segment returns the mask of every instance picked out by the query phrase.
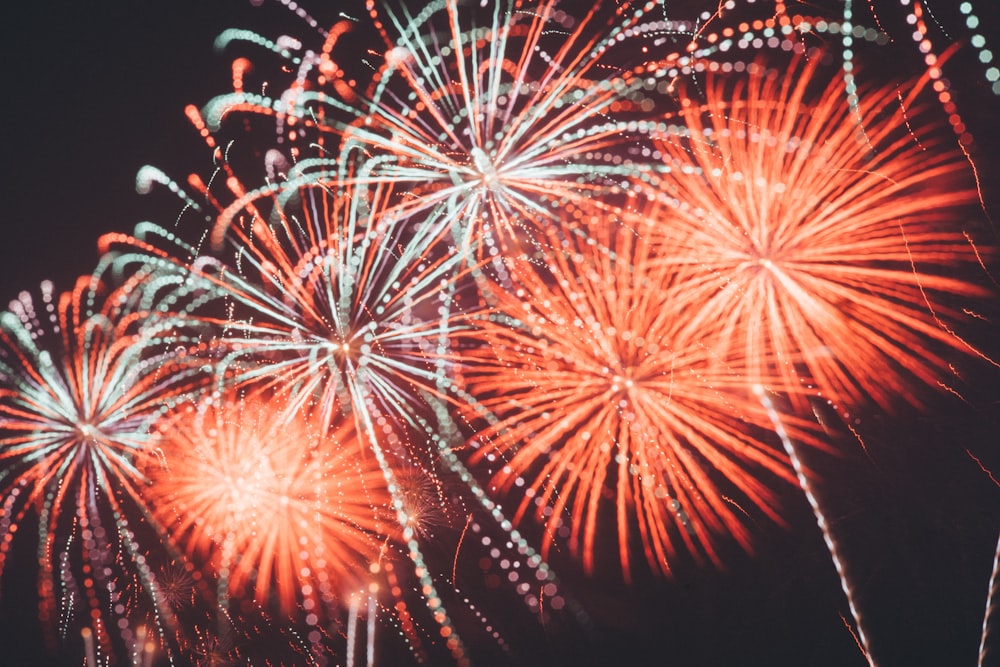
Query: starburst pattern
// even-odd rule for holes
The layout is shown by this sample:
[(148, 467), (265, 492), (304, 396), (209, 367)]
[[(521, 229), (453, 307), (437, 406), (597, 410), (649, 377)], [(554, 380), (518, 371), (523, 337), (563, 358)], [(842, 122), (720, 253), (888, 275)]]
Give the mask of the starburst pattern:
[(2, 569), (19, 525), (30, 511), (36, 512), (39, 523), (39, 593), (43, 621), (56, 622), (57, 609), (64, 631), (81, 605), (86, 624), (93, 623), (98, 641), (105, 647), (110, 645), (103, 609), (120, 595), (114, 576), (115, 567), (123, 563), (135, 568), (156, 610), (158, 604), (154, 585), (129, 519), (145, 517), (145, 479), (136, 462), (155, 447), (156, 435), (153, 425), (170, 401), (196, 388), (203, 379), (196, 365), (162, 351), (162, 340), (155, 331), (141, 331), (142, 312), (134, 309), (135, 281), (107, 290), (97, 276), (80, 278), (72, 291), (57, 295), (51, 283), (43, 283), (40, 303), (24, 292), (0, 318), (0, 457), (4, 495), (0, 565)]
[(332, 605), (337, 595), (363, 584), (370, 564), (376, 562), (383, 544), (395, 532), (389, 511), (390, 497), (377, 462), (370, 453), (366, 455), (348, 420), (326, 435), (309, 417), (276, 410), (274, 400), (258, 393), (244, 397), (224, 396), (179, 410), (162, 423), (163, 443), (149, 475), (154, 482), (147, 496), (156, 507), (156, 514), (178, 543), (185, 544), (189, 554), (208, 553), (227, 593), (252, 586), (257, 602), (266, 603), (272, 590), (286, 614), (302, 599), (309, 610), (324, 602)]
[(280, 220), (272, 228), (256, 218), (234, 232), (240, 264), (237, 268), (209, 262), (202, 264), (200, 274), (219, 298), (234, 303), (234, 316), (217, 322), (227, 330), (215, 342), (225, 354), (220, 364), (235, 383), (259, 382), (289, 396), (292, 409), (315, 405), (327, 424), (341, 411), (388, 415), (404, 420), (419, 408), (421, 392), (435, 393), (435, 369), (430, 361), (442, 330), (452, 326), (450, 314), (459, 308), (452, 288), (463, 274), (457, 256), (428, 246), (445, 220), (434, 216), (414, 226), (385, 211), (380, 193), (367, 202), (363, 193), (349, 189), (331, 194), (319, 183), (307, 180), (299, 190), (289, 190), (301, 204), (297, 214), (279, 208)]
[[(588, 199), (604, 203), (610, 209), (658, 165), (641, 157), (643, 123), (637, 120), (654, 105), (645, 95), (648, 82), (642, 75), (663, 66), (625, 52), (632, 65), (621, 63), (621, 57), (603, 62), (625, 35), (634, 33), (650, 12), (650, 7), (625, 1), (612, 10), (597, 4), (580, 18), (569, 15), (552, 0), (535, 5), (505, 0), (484, 11), (449, 0), (438, 0), (415, 12), (405, 6), (367, 4), (369, 12), (386, 45), (382, 62), (369, 87), (350, 108), (331, 94), (293, 87), (282, 97), (281, 112), (341, 134), (339, 158), (302, 161), (302, 171), (332, 171), (340, 181), (391, 184), (407, 192), (397, 207), (410, 216), (445, 206), (460, 247), (491, 255), (557, 219), (564, 203)], [(206, 111), (213, 123), (234, 110), (248, 108), (246, 93), (218, 98)], [(216, 228), (216, 239), (235, 214), (235, 207), (223, 213)], [(316, 74), (326, 83), (329, 69), (319, 66)], [(253, 109), (270, 113), (273, 105), (257, 104)], [(671, 52), (665, 62), (675, 62), (681, 54)]]
[(688, 268), (683, 292), (693, 305), (686, 310), (685, 334), (698, 336), (712, 330), (713, 350), (723, 358), (736, 349), (747, 361), (751, 375), (780, 374), (787, 386), (810, 384), (839, 401), (856, 403), (868, 397), (887, 407), (907, 392), (906, 375), (935, 386), (948, 366), (942, 348), (972, 349), (947, 324), (958, 314), (943, 297), (983, 297), (982, 289), (961, 279), (958, 267), (975, 263), (973, 249), (953, 223), (957, 209), (975, 202), (975, 194), (963, 180), (962, 157), (923, 133), (918, 99), (926, 80), (898, 92), (894, 86), (866, 91), (865, 115), (859, 127), (836, 79), (816, 94), (809, 87), (820, 75), (816, 61), (785, 72), (754, 66), (744, 81), (711, 80), (703, 106), (692, 105), (681, 114), (682, 127), (659, 138), (664, 160), (674, 168), (661, 184), (667, 204), (645, 230), (658, 238), (669, 261)]
[(488, 460), (502, 489), (522, 488), (517, 520), (531, 513), (546, 521), (546, 547), (550, 546), (560, 525), (568, 525), (570, 545), (592, 571), (602, 523), (613, 513), (620, 562), (629, 576), (631, 515), (636, 517), (646, 559), (655, 568), (667, 572), (680, 547), (718, 562), (715, 539), (729, 533), (746, 549), (752, 545), (740, 508), (725, 495), (730, 486), (771, 519), (778, 519), (776, 496), (762, 475), (790, 479), (781, 455), (756, 432), (767, 424), (737, 357), (728, 359), (723, 367), (708, 362), (705, 344), (679, 334), (686, 314), (673, 296), (675, 277), (630, 230), (622, 230), (604, 243), (582, 244), (574, 251), (548, 257), (543, 269), (526, 260), (510, 261), (516, 288), (499, 296), (495, 313), (475, 331), (484, 344), (463, 354), (462, 376), (472, 394), (481, 397), (470, 410), (495, 416), (475, 437), (481, 447), (474, 458)]

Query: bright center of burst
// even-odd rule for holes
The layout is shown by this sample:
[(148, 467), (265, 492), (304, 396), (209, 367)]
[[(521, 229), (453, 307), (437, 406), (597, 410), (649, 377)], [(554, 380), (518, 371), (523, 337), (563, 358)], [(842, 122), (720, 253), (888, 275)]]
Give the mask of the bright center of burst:
[(335, 353), (348, 353), (350, 350), (350, 343), (335, 338), (331, 338), (329, 342), (331, 350)]
[(614, 375), (612, 379), (612, 389), (615, 391), (630, 390), (635, 386), (635, 382), (632, 376), (630, 369), (626, 369), (623, 373)]
[(84, 422), (80, 424), (77, 424), (75, 429), (80, 439), (90, 442), (98, 441), (102, 434), (99, 429), (94, 425), (88, 422)]
[(773, 273), (776, 273), (780, 271), (779, 265), (775, 261), (772, 256), (776, 254), (774, 248), (769, 247), (765, 244), (760, 245), (754, 244), (747, 250), (748, 258), (748, 264)]
[(476, 171), (480, 176), (481, 184), (485, 187), (494, 190), (500, 186), (499, 180), (496, 168), (491, 159), (481, 148), (476, 147), (471, 150), (471, 155), (473, 159), (473, 164)]

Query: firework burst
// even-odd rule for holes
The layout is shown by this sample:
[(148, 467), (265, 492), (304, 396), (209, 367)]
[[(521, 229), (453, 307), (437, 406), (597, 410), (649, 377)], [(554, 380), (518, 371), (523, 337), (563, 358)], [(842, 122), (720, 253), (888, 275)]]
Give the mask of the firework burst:
[[(763, 481), (766, 476), (791, 479), (779, 452), (752, 433), (768, 424), (740, 367), (743, 359), (731, 356), (724, 368), (706, 361), (710, 353), (702, 342), (679, 336), (687, 312), (672, 298), (676, 278), (631, 231), (622, 230), (604, 243), (581, 243), (575, 251), (548, 257), (543, 269), (526, 259), (509, 261), (516, 289), (499, 295), (495, 311), (475, 332), (480, 346), (465, 353), (461, 374), (469, 392), (478, 397), (468, 413), (488, 417), (489, 425), (474, 436), (480, 447), (474, 458), (489, 461), (501, 489), (523, 489), (516, 519), (532, 513), (546, 522), (546, 552), (561, 526), (567, 525), (571, 549), (582, 556), (586, 570), (593, 571), (597, 540), (607, 529), (599, 525), (610, 517), (617, 533), (619, 557), (627, 578), (636, 555), (628, 553), (635, 516), (645, 558), (656, 570), (667, 572), (679, 546), (718, 563), (715, 539), (729, 533), (746, 549), (751, 537), (740, 502), (778, 519), (776, 493)], [(734, 491), (743, 499), (737, 502), (725, 495)]]
[[(113, 234), (104, 238), (101, 248), (116, 256), (116, 265), (156, 263), (162, 275), (152, 300), (177, 312), (175, 326), (208, 326), (216, 333), (211, 344), (199, 347), (200, 354), (213, 356), (221, 384), (259, 385), (288, 398), (289, 410), (312, 409), (326, 426), (354, 410), (405, 420), (422, 409), (423, 396), (436, 394), (440, 370), (431, 360), (444, 357), (439, 341), (449, 329), (458, 326), (463, 276), (469, 274), (458, 257), (433, 243), (447, 221), (439, 214), (418, 223), (402, 220), (385, 207), (382, 190), (372, 193), (348, 187), (334, 191), (306, 176), (273, 192), (274, 209), (268, 224), (259, 201), (246, 204), (246, 217), (231, 229), (236, 261), (229, 263), (207, 256), (192, 256), (193, 249), (182, 244), (163, 251), (156, 244), (177, 242), (171, 233), (145, 225), (132, 236)], [(475, 295), (466, 299), (475, 308)]]
[(208, 554), (220, 578), (221, 600), (252, 585), (255, 599), (265, 605), (273, 594), (286, 614), (299, 602), (307, 612), (316, 613), (322, 604), (331, 608), (338, 595), (364, 584), (370, 564), (376, 562), (385, 541), (394, 531), (386, 482), (373, 456), (364, 452), (348, 420), (323, 435), (319, 426), (303, 415), (285, 415), (272, 398), (257, 393), (242, 397), (231, 395), (209, 398), (197, 405), (181, 409), (162, 422), (163, 442), (149, 473), (153, 483), (147, 495), (163, 525), (190, 554)]
[[(340, 157), (302, 161), (302, 171), (333, 171), (341, 182), (392, 184), (406, 190), (397, 207), (410, 216), (444, 206), (455, 224), (449, 230), (462, 248), (475, 247), (479, 254), (492, 254), (559, 218), (564, 203), (588, 199), (602, 201), (609, 210), (659, 166), (642, 158), (642, 115), (654, 107), (647, 93), (656, 83), (642, 75), (657, 69), (642, 52), (629, 66), (610, 56), (625, 35), (635, 34), (651, 8), (622, 2), (612, 10), (597, 5), (582, 17), (575, 18), (550, 1), (534, 5), (506, 0), (485, 11), (447, 0), (438, 0), (413, 14), (409, 8), (368, 4), (368, 10), (386, 45), (383, 60), (370, 86), (347, 111), (338, 96), (292, 87), (279, 104), (258, 102), (255, 107), (269, 114), (274, 107), (309, 124), (323, 121), (340, 135)], [(205, 111), (213, 126), (232, 110), (249, 108), (245, 92), (216, 99)], [(239, 207), (222, 214), (216, 229), (216, 240)], [(326, 82), (328, 68), (318, 67), (316, 75)], [(666, 61), (676, 61), (680, 54), (672, 52)]]
[(662, 183), (666, 208), (645, 217), (655, 222), (646, 228), (672, 263), (685, 268), (684, 293), (692, 305), (687, 311), (684, 334), (711, 338), (714, 352), (724, 359), (736, 351), (747, 360), (751, 376), (779, 374), (787, 387), (807, 383), (839, 401), (856, 402), (867, 396), (886, 407), (902, 395), (909, 396), (905, 375), (936, 385), (948, 365), (941, 351), (954, 348), (974, 351), (946, 323), (957, 315), (943, 297), (969, 299), (985, 293), (960, 277), (958, 267), (975, 265), (974, 249), (953, 225), (957, 209), (975, 202), (975, 192), (965, 185), (962, 157), (923, 132), (918, 97), (924, 83), (905, 88), (888, 87), (867, 92), (862, 133), (836, 79), (815, 95), (810, 90), (820, 72), (816, 61), (781, 73), (755, 65), (744, 82), (710, 81), (704, 106), (690, 105), (681, 115), (683, 126), (660, 137), (659, 149), (672, 170)]
[(74, 290), (57, 296), (50, 283), (43, 283), (40, 303), (24, 292), (0, 318), (0, 458), (4, 496), (0, 564), (2, 568), (20, 523), (29, 511), (37, 511), (40, 528), (38, 549), (40, 612), (45, 625), (58, 621), (64, 633), (82, 605), (84, 624), (92, 624), (100, 645), (107, 649), (110, 639), (103, 615), (122, 596), (114, 576), (123, 566), (136, 574), (155, 604), (157, 592), (129, 516), (144, 521), (146, 480), (135, 462), (155, 447), (154, 422), (174, 399), (197, 387), (201, 379), (197, 367), (178, 357), (155, 351), (163, 345), (155, 332), (141, 332), (142, 312), (134, 310), (135, 280), (108, 292), (97, 277), (81, 277)]
[[(161, 242), (171, 243), (172, 234), (143, 226), (134, 236), (108, 235), (101, 247), (114, 255), (112, 263), (123, 268), (135, 263), (158, 265), (164, 277), (151, 299), (168, 307), (177, 326), (209, 327), (216, 332), (210, 344), (194, 346), (190, 352), (215, 368), (219, 391), (231, 386), (268, 391), (284, 402), (290, 414), (306, 411), (314, 416), (322, 433), (344, 418), (350, 419), (382, 470), (403, 537), (445, 641), (460, 660), (462, 650), (425, 565), (406, 497), (395, 480), (400, 470), (425, 457), (408, 433), (428, 430), (428, 416), (441, 406), (448, 367), (447, 334), (459, 325), (464, 279), (475, 267), (437, 242), (448, 221), (440, 211), (418, 221), (400, 218), (386, 203), (386, 189), (330, 188), (310, 176), (290, 175), (289, 180), (271, 189), (269, 197), (248, 195), (233, 178), (229, 183), (243, 203), (245, 214), (229, 230), (236, 256), (231, 264), (210, 256), (192, 256), (183, 243), (170, 252), (158, 247)], [(469, 290), (468, 303), (477, 304), (474, 290)]]

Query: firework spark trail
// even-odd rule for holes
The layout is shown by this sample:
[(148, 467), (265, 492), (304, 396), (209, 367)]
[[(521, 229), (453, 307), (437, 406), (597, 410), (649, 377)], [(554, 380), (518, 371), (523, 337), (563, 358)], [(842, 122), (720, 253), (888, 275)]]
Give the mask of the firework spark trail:
[(376, 620), (376, 606), (375, 599), (369, 595), (367, 602), (367, 622), (366, 629), (367, 633), (366, 642), (366, 667), (373, 667), (375, 662), (375, 642)]
[(95, 665), (95, 666), (100, 664), (97, 660), (97, 654), (94, 643), (93, 636), (93, 631), (88, 627), (81, 629), (81, 635), (84, 641), (85, 647), (86, 665)]
[(645, 558), (654, 569), (666, 573), (680, 543), (695, 555), (719, 563), (714, 540), (727, 533), (746, 549), (751, 547), (749, 531), (719, 490), (721, 484), (735, 487), (751, 505), (779, 522), (774, 491), (755, 475), (762, 473), (792, 481), (777, 452), (747, 432), (747, 424), (764, 427), (768, 418), (750, 397), (748, 380), (739, 371), (740, 359), (731, 357), (725, 370), (705, 364), (706, 349), (697, 341), (677, 337), (679, 311), (669, 295), (674, 286), (671, 270), (629, 231), (601, 243), (582, 243), (574, 251), (548, 258), (545, 272), (526, 261), (510, 261), (515, 290), (500, 294), (494, 314), (480, 322), (469, 349), (463, 352), (461, 375), (476, 403), (468, 408), (471, 420), (484, 412), (497, 416), (473, 438), (480, 448), (474, 459), (495, 470), (495, 482), (503, 489), (526, 487), (514, 522), (533, 512), (546, 523), (544, 558), (568, 510), (570, 546), (589, 572), (593, 570), (599, 508), (608, 476), (613, 487), (619, 558), (627, 579), (634, 556), (628, 552), (631, 507), (635, 507)]
[(857, 631), (857, 638), (860, 648), (871, 667), (875, 667), (875, 662), (872, 656), (869, 643), (861, 622), (861, 616), (855, 603), (853, 591), (838, 553), (838, 549), (821, 508), (813, 492), (807, 475), (783, 421), (764, 387), (760, 385), (754, 385), (753, 390), (767, 414), (793, 466), (797, 480), (812, 510), (837, 573)]
[(985, 659), (988, 653), (988, 648), (987, 644), (992, 618), (996, 603), (995, 598), (997, 591), (1000, 586), (1000, 538), (999, 536), (994, 556), (989, 590), (987, 595), (980, 642), (977, 665), (979, 667), (983, 667)]
[(183, 643), (185, 665), (228, 665), (237, 664), (270, 665), (299, 665), (317, 667), (328, 663), (335, 653), (326, 644), (334, 644), (338, 639), (326, 631), (326, 626), (316, 627), (308, 633), (313, 637), (302, 637), (301, 625), (289, 617), (272, 616), (263, 607), (245, 598), (240, 604), (227, 609), (212, 605), (200, 605), (190, 611), (198, 615), (189, 620)]
[[(963, 147), (973, 144), (972, 135), (967, 132), (967, 127), (958, 112), (957, 107), (954, 103), (948, 80), (944, 77), (941, 67), (945, 58), (934, 52), (933, 45), (929, 37), (927, 25), (924, 16), (927, 7), (924, 2), (914, 1), (906, 22), (917, 29), (912, 33), (912, 40), (918, 44), (918, 49), (924, 56), (924, 62), (926, 66), (926, 75), (933, 84), (933, 88), (937, 93), (938, 100), (946, 114), (959, 143)], [(851, 44), (845, 35), (844, 41), (845, 47), (849, 48)], [(963, 13), (967, 13), (963, 6)], [(932, 20), (936, 21), (931, 14)]]
[[(457, 427), (456, 421), (450, 414), (442, 412), (443, 404), (438, 401), (435, 412), (436, 424), (422, 423), (429, 440), (436, 445), (436, 452), (444, 466), (455, 473), (472, 494), (478, 505), (486, 511), (494, 522), (510, 540), (509, 546), (517, 553), (524, 556), (526, 568), (534, 571), (534, 580), (545, 581), (558, 588), (558, 577), (549, 565), (506, 515), (501, 504), (494, 499), (467, 467), (455, 450), (465, 443), (459, 440), (461, 432)], [(484, 408), (478, 405), (474, 398), (458, 386), (442, 378), (441, 385), (462, 398), (467, 405), (476, 405), (476, 414), (482, 417)], [(563, 596), (560, 600), (585, 628), (589, 623), (586, 614), (578, 602), (570, 596)], [(524, 602), (533, 609), (538, 603), (522, 582), (520, 587)], [(451, 582), (455, 585), (455, 570), (453, 569)], [(494, 424), (498, 420), (492, 415), (488, 415)], [(506, 645), (500, 641), (500, 646), (506, 650)], [(494, 639), (500, 639), (495, 632)], [(509, 576), (517, 574), (513, 572)]]
[[(901, 395), (917, 400), (903, 380), (907, 375), (933, 387), (947, 364), (936, 348), (972, 349), (941, 321), (956, 319), (958, 311), (939, 304), (942, 297), (974, 298), (986, 295), (983, 289), (953, 277), (956, 266), (974, 262), (958, 231), (948, 232), (956, 208), (974, 202), (974, 193), (962, 184), (960, 159), (930, 138), (923, 138), (924, 152), (901, 127), (895, 87), (866, 93), (867, 138), (877, 150), (873, 155), (856, 137), (836, 81), (810, 102), (807, 86), (819, 76), (817, 62), (792, 67), (793, 77), (753, 66), (746, 83), (711, 82), (704, 107), (692, 106), (681, 114), (686, 128), (662, 136), (657, 144), (674, 171), (661, 183), (668, 209), (646, 230), (662, 239), (661, 249), (670, 261), (689, 268), (685, 290), (695, 308), (686, 328), (690, 334), (717, 329), (720, 357), (742, 346), (754, 373), (772, 370), (757, 355), (771, 354), (786, 385), (810, 384), (839, 401), (856, 402), (867, 396), (887, 407)], [(916, 83), (906, 96), (912, 124), (916, 100), (927, 80)]]
[(359, 603), (358, 598), (355, 596), (351, 598), (349, 605), (349, 612), (347, 624), (347, 645), (345, 663), (348, 667), (353, 667), (355, 664), (355, 655), (357, 640), (357, 622)]
[(446, 610), (424, 557), (421, 546), (414, 529), (410, 524), (405, 498), (401, 493), (396, 480), (397, 471), (387, 458), (385, 449), (378, 444), (374, 420), (384, 421), (377, 406), (372, 401), (364, 399), (369, 390), (364, 386), (354, 386), (350, 396), (354, 405), (353, 412), (363, 431), (370, 437), (369, 446), (377, 459), (392, 496), (392, 505), (399, 523), (403, 528), (402, 537), (420, 583), (420, 588), (427, 605), (440, 629), (440, 634), (452, 656), (459, 665), (468, 665), (468, 660), (463, 643), (455, 629), (453, 623)]
[[(960, 11), (964, 17), (966, 25), (973, 33), (969, 40), (973, 48), (978, 49), (978, 61), (988, 66), (985, 71), (985, 78), (991, 85), (991, 91), (996, 95), (1000, 95), (1000, 69), (993, 65), (994, 54), (987, 46), (986, 39), (983, 34), (983, 24), (974, 10), (971, 2), (962, 2), (959, 7)], [(977, 28), (982, 29), (976, 33)]]
[[(163, 350), (163, 331), (140, 331), (144, 313), (136, 307), (137, 286), (145, 277), (141, 273), (114, 289), (105, 289), (97, 273), (79, 279), (74, 290), (56, 296), (50, 283), (43, 284), (41, 305), (24, 292), (0, 318), (0, 457), (5, 498), (0, 563), (1, 571), (21, 520), (32, 508), (39, 513), (40, 614), (45, 627), (53, 620), (57, 603), (56, 578), (75, 589), (82, 582), (87, 616), (98, 645), (108, 651), (111, 640), (102, 621), (102, 591), (115, 600), (118, 586), (111, 574), (114, 560), (134, 569), (151, 600), (161, 637), (166, 609), (160, 603), (154, 581), (128, 518), (148, 519), (143, 488), (147, 481), (135, 463), (155, 445), (154, 423), (170, 400), (196, 389), (203, 380), (197, 365)], [(71, 536), (65, 552), (60, 551), (56, 540), (68, 523)], [(82, 565), (68, 552), (71, 544), (82, 551)], [(127, 647), (131, 642), (127, 625), (122, 626), (122, 639)], [(72, 604), (60, 613), (64, 626), (72, 611)], [(108, 546), (118, 542), (120, 553)]]

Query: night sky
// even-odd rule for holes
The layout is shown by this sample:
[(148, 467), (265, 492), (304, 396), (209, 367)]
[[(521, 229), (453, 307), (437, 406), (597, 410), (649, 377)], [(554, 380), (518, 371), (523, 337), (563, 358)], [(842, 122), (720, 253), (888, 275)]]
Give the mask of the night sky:
[[(317, 40), (274, 2), (257, 9), (246, 0), (182, 0), (139, 2), (116, 0), (105, 2), (19, 2), (4, 9), (1, 70), (7, 120), (3, 125), (3, 204), (0, 210), (0, 303), (48, 278), (67, 289), (77, 275), (88, 274), (97, 261), (96, 239), (106, 231), (128, 231), (142, 219), (170, 225), (180, 211), (179, 201), (162, 188), (144, 197), (135, 192), (135, 172), (150, 163), (180, 181), (190, 172), (210, 173), (211, 154), (182, 113), (187, 103), (201, 104), (229, 87), (229, 54), (214, 53), (211, 41), (225, 27), (253, 27), (270, 36), (287, 30)], [(881, 665), (975, 665), (1000, 519), (1000, 489), (975, 459), (1000, 478), (1000, 370), (954, 352), (963, 380), (960, 396), (918, 388), (926, 407), (856, 414), (867, 452), (849, 437), (836, 443), (841, 455), (812, 454), (807, 462), (823, 473), (817, 493), (840, 545), (872, 648)], [(673, 581), (642, 575), (631, 586), (620, 582), (610, 544), (605, 569), (588, 578), (568, 556), (556, 554), (553, 567), (590, 617), (592, 627), (540, 627), (514, 594), (483, 602), (517, 652), (506, 659), (512, 664), (585, 664), (846, 666), (866, 664), (842, 618), (851, 618), (833, 566), (809, 508), (798, 489), (783, 492), (788, 526), (760, 524), (753, 555), (724, 547), (726, 570), (680, 562)], [(974, 56), (960, 51), (949, 74), (978, 145), (974, 154), (990, 216), (1000, 222), (1000, 97), (992, 96)], [(43, 664), (64, 659), (45, 655), (38, 640), (32, 539), (11, 555), (0, 586), (0, 664)], [(994, 360), (1000, 357), (997, 319), (967, 332)], [(1000, 626), (993, 631), (992, 664), (1000, 664)], [(986, 29), (989, 43), (1000, 52), (999, 30)], [(982, 305), (986, 314), (1000, 316), (997, 302)], [(336, 20), (334, 11), (317, 12), (319, 20)]]

